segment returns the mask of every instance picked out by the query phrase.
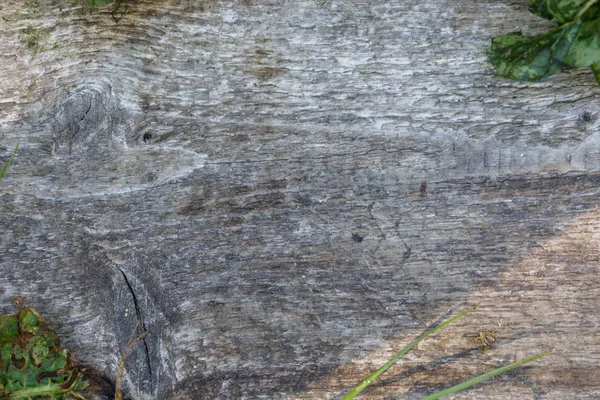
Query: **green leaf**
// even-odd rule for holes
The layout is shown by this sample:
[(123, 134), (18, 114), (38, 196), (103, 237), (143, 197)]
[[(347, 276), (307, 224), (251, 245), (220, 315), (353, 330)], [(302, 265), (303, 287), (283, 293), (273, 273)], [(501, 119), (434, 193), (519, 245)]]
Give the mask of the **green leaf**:
[(529, 357), (512, 364), (501, 367), (468, 380), (444, 390), (438, 392), (423, 398), (419, 400), (436, 400), (442, 397), (444, 397), (475, 385), (493, 377), (519, 367), (530, 362), (537, 360), (553, 352), (551, 351), (545, 351)]
[(41, 315), (33, 307), (26, 307), (15, 315), (0, 317), (0, 399), (5, 400), (31, 399), (41, 397), (59, 400), (65, 400), (70, 397), (85, 399), (79, 392), (87, 387), (88, 383), (76, 367), (72, 365), (69, 355), (66, 349), (61, 349), (58, 337), (54, 331), (50, 330)]
[(3, 345), (5, 343), (10, 343), (14, 341), (18, 335), (18, 320), (16, 316), (2, 316), (0, 319), (0, 345)]
[(592, 70), (593, 72), (597, 83), (600, 85), (600, 62), (596, 63), (595, 62), (592, 66)]
[(41, 317), (36, 311), (34, 312), (32, 308), (28, 307), (22, 310), (19, 314), (19, 318), (22, 330), (33, 334), (37, 334), (39, 327), (39, 322), (38, 315), (41, 320)]
[(529, 11), (534, 14), (543, 18), (550, 20), (553, 18), (552, 14), (550, 13), (548, 9), (547, 0), (531, 0), (530, 6), (529, 7)]
[(529, 9), (534, 14), (547, 19), (555, 19), (560, 24), (566, 23), (575, 19), (576, 15), (580, 12), (589, 0), (532, 0)]
[(475, 310), (476, 306), (472, 309), (464, 311), (449, 319), (432, 329), (424, 333), (411, 342), (381, 367), (363, 380), (363, 382), (356, 387), (342, 398), (342, 400), (349, 400), (353, 399), (365, 389), (381, 375), (391, 367), (395, 363), (399, 360), (415, 346), (427, 337), (451, 323)]
[(0, 171), (0, 181), (2, 180), (7, 170), (12, 162), (13, 158), (17, 151), (19, 146), (19, 143), (17, 143), (17, 145), (15, 148), (15, 149), (8, 160)]
[[(491, 46), (487, 52), (490, 61), (494, 66), (498, 74), (508, 78), (525, 81), (538, 81), (550, 75), (569, 69), (592, 66), (600, 62), (600, 6), (597, 0), (532, 0), (530, 10), (537, 15), (550, 19), (554, 18), (562, 25), (547, 33), (533, 37), (525, 37), (520, 33), (515, 33), (494, 37)], [(598, 68), (593, 68), (594, 74)]]

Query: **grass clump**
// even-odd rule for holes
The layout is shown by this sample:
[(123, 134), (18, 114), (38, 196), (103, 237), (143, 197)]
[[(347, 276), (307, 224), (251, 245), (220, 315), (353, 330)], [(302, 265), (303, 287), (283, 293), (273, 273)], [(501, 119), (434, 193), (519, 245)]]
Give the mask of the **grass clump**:
[(87, 388), (89, 384), (83, 377), (83, 373), (73, 362), (68, 351), (60, 347), (59, 339), (55, 332), (49, 329), (45, 321), (34, 307), (25, 307), (15, 315), (4, 316), (0, 317), (0, 399), (25, 400), (40, 397), (50, 398), (54, 400), (65, 400), (71, 398), (86, 400), (81, 391)]

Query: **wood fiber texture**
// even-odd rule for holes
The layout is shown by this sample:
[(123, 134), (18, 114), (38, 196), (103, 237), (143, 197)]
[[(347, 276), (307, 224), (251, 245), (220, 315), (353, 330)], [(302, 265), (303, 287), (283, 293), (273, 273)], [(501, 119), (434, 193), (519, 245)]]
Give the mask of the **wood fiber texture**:
[[(555, 348), (553, 355), (459, 395), (455, 399), (591, 399), (600, 398), (600, 118), (599, 90), (589, 70), (560, 74), (540, 83), (511, 82), (496, 76), (484, 54), (492, 36), (520, 30), (527, 34), (540, 33), (553, 24), (527, 13), (527, 0), (355, 0), (123, 1), (119, 23), (111, 17), (112, 5), (90, 9), (73, 0), (2, 0), (0, 6), (0, 155), (3, 162), (20, 140), (20, 149), (0, 188), (0, 310), (12, 314), (15, 295), (38, 309), (80, 361), (115, 379), (119, 357), (138, 318), (149, 333), (128, 360), (125, 384), (131, 399), (326, 399), (341, 395), (446, 313), (480, 302), (479, 310), (424, 342), (361, 397), (367, 399), (417, 398), (526, 355)], [(480, 353), (471, 338), (481, 330), (495, 330), (498, 339), (487, 353)]]

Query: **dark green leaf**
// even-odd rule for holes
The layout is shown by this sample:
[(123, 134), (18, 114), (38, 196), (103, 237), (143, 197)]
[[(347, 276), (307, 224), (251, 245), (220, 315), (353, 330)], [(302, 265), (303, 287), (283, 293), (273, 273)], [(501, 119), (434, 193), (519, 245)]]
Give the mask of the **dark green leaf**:
[(555, 19), (560, 25), (574, 20), (576, 16), (583, 8), (589, 0), (532, 0), (529, 9), (534, 14), (547, 19)]
[(551, 20), (553, 17), (551, 13), (549, 12), (547, 4), (547, 0), (531, 0), (530, 6), (529, 7), (529, 11), (536, 15), (546, 19)]
[[(600, 63), (600, 10), (596, 0), (533, 0), (531, 4), (532, 12), (544, 17), (556, 18), (560, 22), (564, 22), (561, 26), (545, 34), (533, 37), (525, 37), (520, 33), (514, 33), (493, 38), (491, 47), (487, 51), (488, 57), (500, 75), (513, 79), (527, 81), (537, 81), (555, 73), (573, 68), (588, 67)], [(593, 69), (599, 82), (597, 73), (597, 69)]]
[(18, 335), (18, 320), (16, 316), (2, 316), (0, 319), (0, 345), (3, 345), (5, 343), (11, 343), (15, 340)]

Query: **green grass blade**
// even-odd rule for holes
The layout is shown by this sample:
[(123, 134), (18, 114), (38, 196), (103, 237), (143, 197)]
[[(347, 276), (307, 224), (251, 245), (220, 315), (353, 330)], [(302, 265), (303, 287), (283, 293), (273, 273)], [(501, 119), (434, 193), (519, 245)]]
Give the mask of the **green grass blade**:
[(381, 367), (364, 379), (362, 383), (356, 387), (342, 398), (342, 400), (349, 400), (353, 399), (366, 388), (382, 374), (420, 342), (440, 329), (473, 311), (476, 307), (472, 308), (472, 309), (464, 311), (453, 317), (445, 321), (431, 330), (424, 333), (411, 342)]
[(537, 360), (553, 352), (551, 351), (545, 351), (529, 357), (509, 365), (504, 366), (483, 374), (441, 391), (420, 399), (421, 400), (435, 400), (465, 389), (482, 382), (495, 376), (519, 367), (530, 362)]
[(12, 162), (13, 158), (18, 150), (19, 144), (18, 142), (17, 145), (15, 149), (6, 163), (0, 172), (0, 181), (2, 180), (7, 170)]

